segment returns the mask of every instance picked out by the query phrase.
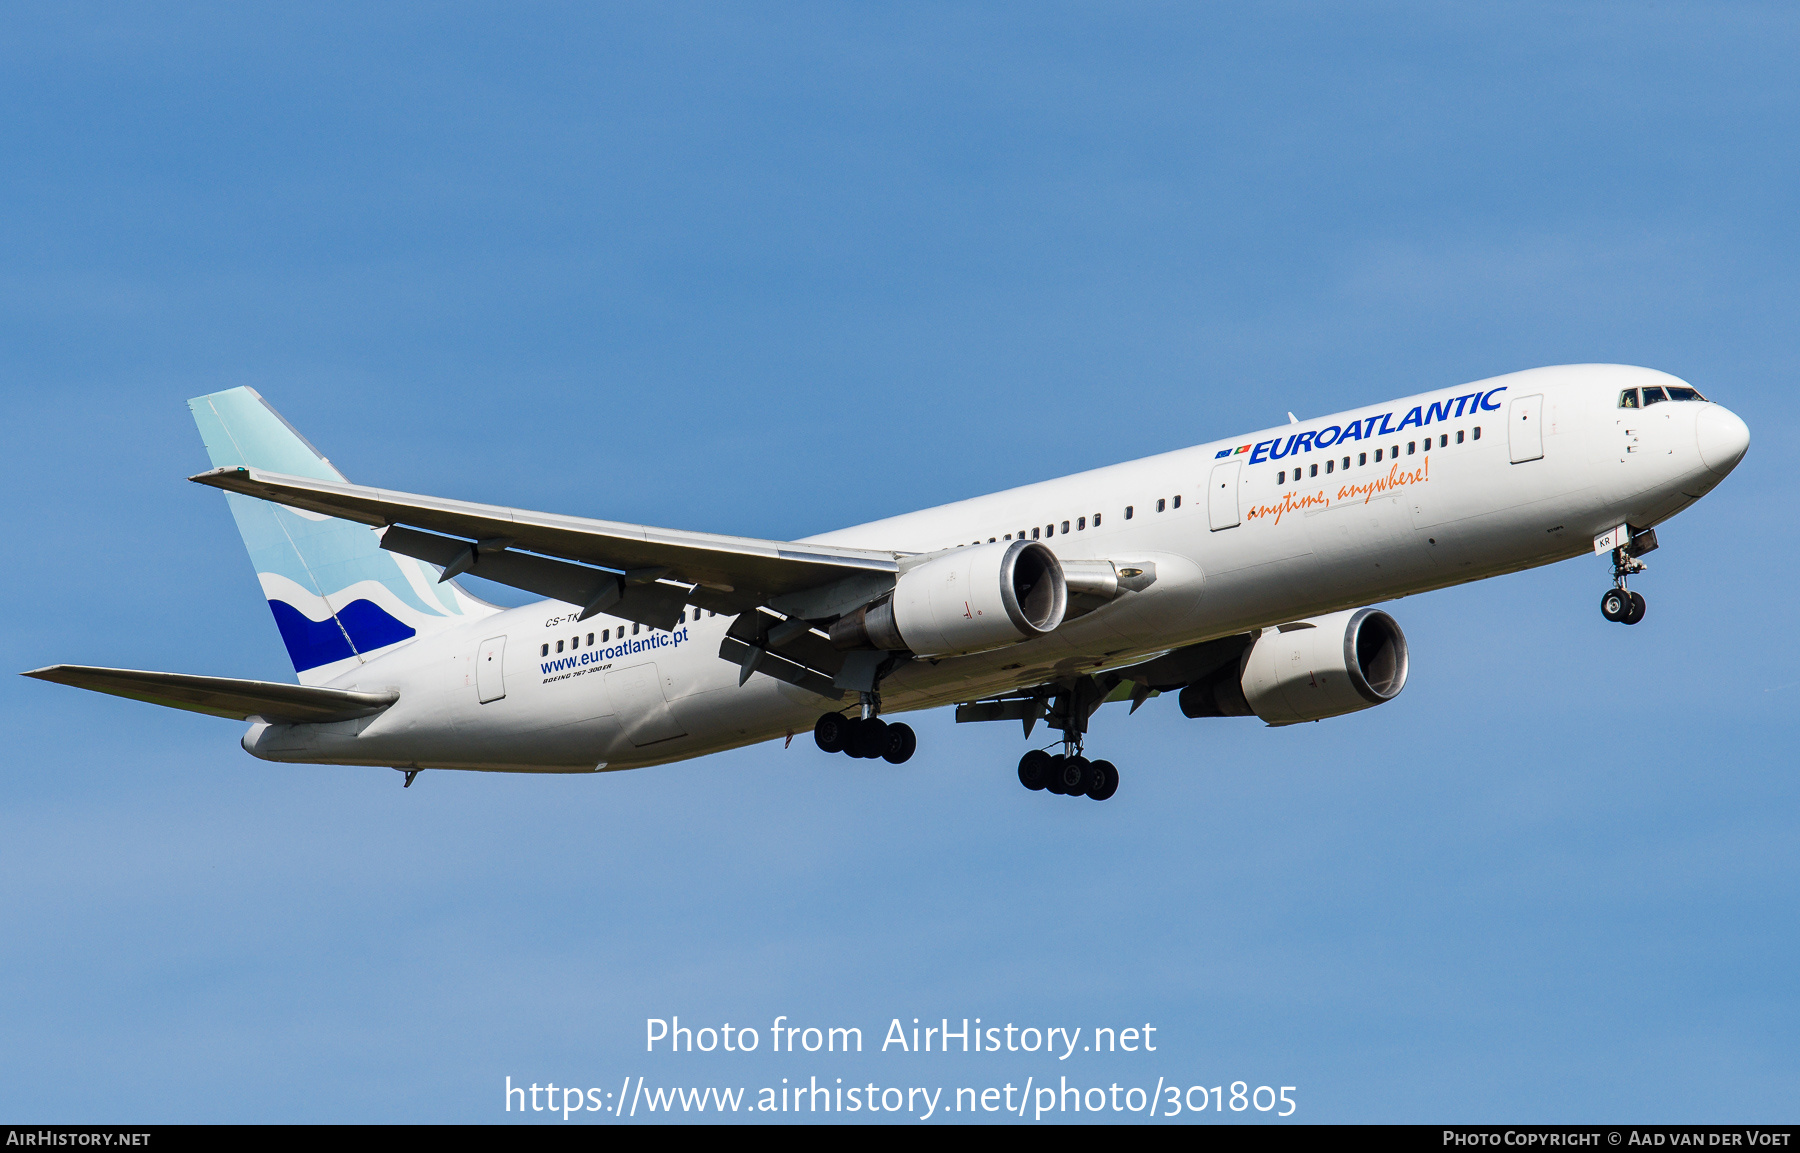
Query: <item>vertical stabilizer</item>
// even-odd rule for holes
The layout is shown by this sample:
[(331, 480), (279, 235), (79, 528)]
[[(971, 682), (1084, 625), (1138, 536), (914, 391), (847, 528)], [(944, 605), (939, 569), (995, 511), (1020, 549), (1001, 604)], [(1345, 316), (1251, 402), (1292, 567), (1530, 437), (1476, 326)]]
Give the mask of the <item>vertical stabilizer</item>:
[[(301, 683), (322, 685), (353, 669), (369, 657), (415, 638), (498, 610), (471, 597), (452, 582), (437, 583), (438, 573), (416, 560), (381, 550), (378, 529), (227, 492), (227, 499)], [(337, 482), (346, 479), (253, 389), (239, 387), (188, 401), (214, 467), (247, 467)]]

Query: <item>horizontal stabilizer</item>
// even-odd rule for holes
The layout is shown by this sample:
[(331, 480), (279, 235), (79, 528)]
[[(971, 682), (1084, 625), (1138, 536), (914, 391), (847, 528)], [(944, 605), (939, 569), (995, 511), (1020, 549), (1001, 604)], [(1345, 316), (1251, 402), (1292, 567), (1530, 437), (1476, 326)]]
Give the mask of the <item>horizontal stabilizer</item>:
[(397, 692), (364, 692), (243, 679), (59, 664), (20, 674), (25, 676), (175, 708), (238, 720), (260, 720), (272, 723), (318, 723), (353, 719), (378, 713), (398, 700)]

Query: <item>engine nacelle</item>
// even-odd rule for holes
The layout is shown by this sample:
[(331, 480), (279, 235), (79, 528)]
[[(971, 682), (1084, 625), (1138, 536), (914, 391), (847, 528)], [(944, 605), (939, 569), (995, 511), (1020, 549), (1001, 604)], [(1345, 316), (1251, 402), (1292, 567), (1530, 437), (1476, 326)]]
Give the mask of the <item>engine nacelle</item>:
[(961, 655), (992, 650), (1025, 641), (1052, 631), (1061, 624), (1067, 607), (1068, 588), (1055, 554), (1040, 542), (1020, 540), (967, 546), (918, 562), (900, 574), (893, 592), (839, 619), (829, 631), (837, 649), (907, 650), (919, 656)]
[(1287, 630), (1265, 629), (1236, 663), (1183, 689), (1178, 701), (1185, 716), (1196, 717), (1254, 715), (1274, 726), (1324, 719), (1366, 709), (1393, 699), (1403, 689), (1408, 673), (1408, 649), (1402, 630), (1390, 615), (1378, 609), (1362, 607), (1287, 626)]

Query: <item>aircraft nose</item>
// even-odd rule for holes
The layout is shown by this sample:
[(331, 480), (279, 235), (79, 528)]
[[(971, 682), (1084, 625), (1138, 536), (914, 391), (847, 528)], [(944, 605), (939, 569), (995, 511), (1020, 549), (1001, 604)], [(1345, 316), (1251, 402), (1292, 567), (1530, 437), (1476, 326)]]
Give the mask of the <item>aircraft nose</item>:
[(1710, 404), (1698, 416), (1695, 427), (1698, 449), (1705, 464), (1714, 473), (1723, 476), (1732, 471), (1746, 453), (1750, 439), (1748, 427), (1742, 419), (1721, 405)]

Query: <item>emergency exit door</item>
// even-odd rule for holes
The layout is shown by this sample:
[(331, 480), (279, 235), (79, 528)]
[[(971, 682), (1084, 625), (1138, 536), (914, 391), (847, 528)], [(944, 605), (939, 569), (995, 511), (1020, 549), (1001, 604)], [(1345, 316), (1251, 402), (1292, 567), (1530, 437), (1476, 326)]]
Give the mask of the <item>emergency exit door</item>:
[(1513, 398), (1509, 410), (1509, 436), (1510, 458), (1512, 463), (1522, 463), (1540, 459), (1544, 456), (1542, 434), (1543, 394)]
[(485, 704), (505, 697), (504, 674), (504, 649), (506, 638), (502, 636), (482, 641), (477, 656), (476, 679), (479, 702)]
[(1240, 524), (1239, 501), (1239, 481), (1242, 462), (1232, 460), (1213, 467), (1209, 484), (1208, 504), (1210, 527), (1213, 531), (1234, 527)]

